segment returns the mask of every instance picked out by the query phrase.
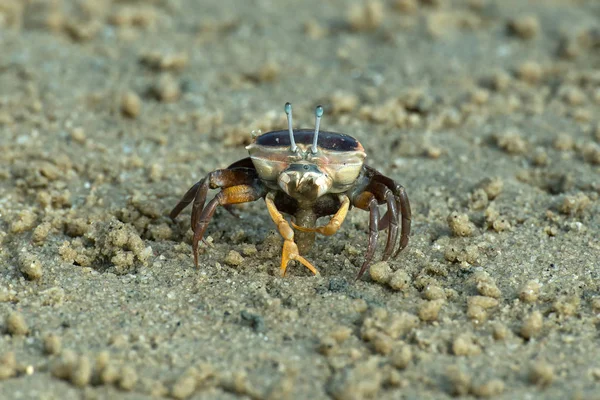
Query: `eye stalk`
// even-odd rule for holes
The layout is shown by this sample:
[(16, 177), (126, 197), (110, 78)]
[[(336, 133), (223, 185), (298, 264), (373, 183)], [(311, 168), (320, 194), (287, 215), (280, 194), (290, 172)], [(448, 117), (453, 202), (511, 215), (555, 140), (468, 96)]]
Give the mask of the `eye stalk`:
[(318, 153), (317, 152), (317, 146), (319, 129), (321, 117), (323, 116), (323, 107), (320, 105), (318, 105), (315, 110), (315, 132), (313, 137), (313, 141), (311, 151), (314, 154)]
[(288, 127), (290, 139), (290, 150), (295, 153), (297, 151), (297, 147), (295, 143), (294, 135), (292, 125), (292, 108), (291, 103), (287, 102), (285, 105), (284, 109), (286, 114), (287, 114)]

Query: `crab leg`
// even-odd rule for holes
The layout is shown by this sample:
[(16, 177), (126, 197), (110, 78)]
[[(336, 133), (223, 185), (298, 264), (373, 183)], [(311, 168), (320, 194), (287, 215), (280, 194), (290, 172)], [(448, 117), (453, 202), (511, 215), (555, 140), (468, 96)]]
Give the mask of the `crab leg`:
[(396, 252), (392, 257), (396, 257), (408, 244), (409, 237), (411, 228), (411, 210), (409, 200), (404, 187), (398, 184), (397, 194), (399, 201), (401, 210), (402, 218), (402, 224), (401, 231), (400, 246)]
[(373, 179), (384, 184), (393, 191), (396, 200), (397, 206), (400, 210), (402, 217), (401, 229), (400, 246), (393, 256), (395, 258), (408, 244), (411, 227), (411, 212), (410, 203), (404, 187), (391, 179), (381, 174), (376, 174)]
[(392, 253), (395, 246), (398, 235), (398, 211), (396, 206), (395, 197), (392, 192), (388, 188), (385, 195), (387, 203), (388, 208), (386, 214), (389, 215), (389, 221), (388, 236), (386, 245), (382, 259), (385, 261), (389, 258)]
[(184, 209), (193, 201), (191, 220), (191, 226), (193, 231), (197, 223), (204, 206), (209, 188), (213, 189), (220, 188), (225, 188), (243, 184), (250, 185), (256, 178), (256, 171), (245, 168), (237, 168), (235, 169), (223, 169), (214, 171), (210, 173), (204, 178), (189, 189), (180, 201), (173, 209), (170, 214), (171, 219), (175, 219), (183, 209)]
[(388, 233), (386, 245), (382, 259), (384, 261), (388, 259), (392, 253), (398, 237), (398, 213), (396, 200), (394, 195), (388, 187), (382, 183), (373, 180), (367, 187), (366, 190), (372, 192), (377, 198), (381, 202), (385, 201), (387, 204), (387, 210), (386, 212), (379, 222), (378, 230), (382, 230), (388, 228)]
[(303, 257), (299, 255), (298, 247), (294, 241), (294, 232), (293, 230), (283, 216), (277, 209), (274, 202), (275, 197), (273, 192), (271, 192), (266, 195), (265, 201), (270, 215), (284, 240), (280, 270), (281, 276), (284, 276), (288, 265), (291, 260), (299, 261), (315, 275), (319, 275), (319, 273), (313, 265)]
[(357, 207), (361, 209), (370, 211), (369, 236), (369, 242), (365, 259), (358, 274), (357, 279), (360, 279), (371, 263), (375, 252), (378, 236), (378, 230), (379, 213), (377, 200), (373, 193), (364, 191), (353, 199), (353, 204)]
[(346, 217), (350, 205), (350, 201), (347, 195), (343, 194), (339, 196), (341, 205), (337, 212), (330, 220), (326, 225), (314, 228), (310, 228), (304, 227), (297, 225), (293, 222), (291, 222), (292, 226), (296, 229), (303, 232), (316, 232), (328, 236), (335, 234), (338, 231)]
[(194, 200), (201, 185), (203, 185), (206, 180), (206, 177), (194, 185), (187, 191), (183, 197), (172, 210), (169, 215), (171, 219), (175, 219), (183, 209), (184, 209)]
[(194, 234), (192, 244), (195, 265), (198, 266), (198, 243), (202, 239), (209, 222), (216, 211), (217, 206), (221, 206), (256, 201), (264, 196), (264, 192), (261, 186), (257, 185), (238, 185), (225, 188), (214, 197), (201, 212), (193, 228)]

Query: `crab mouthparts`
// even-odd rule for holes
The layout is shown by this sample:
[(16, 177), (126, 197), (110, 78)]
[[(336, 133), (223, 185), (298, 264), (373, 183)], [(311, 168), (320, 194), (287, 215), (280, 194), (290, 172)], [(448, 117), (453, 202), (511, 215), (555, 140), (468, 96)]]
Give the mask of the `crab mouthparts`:
[(297, 199), (315, 199), (326, 193), (329, 189), (330, 183), (326, 176), (321, 171), (315, 172), (311, 171), (307, 172), (293, 171), (286, 171), (279, 175), (278, 181), (280, 187), (290, 196)]

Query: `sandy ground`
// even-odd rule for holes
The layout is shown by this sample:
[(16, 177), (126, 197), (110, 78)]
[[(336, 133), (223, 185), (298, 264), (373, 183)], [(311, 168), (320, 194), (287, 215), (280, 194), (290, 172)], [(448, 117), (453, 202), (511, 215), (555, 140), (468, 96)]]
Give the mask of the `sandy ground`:
[[(600, 3), (593, 0), (502, 1), (480, 0), (301, 1), (90, 0), (82, 1), (1, 0), (0, 17), (0, 399), (143, 398), (250, 399), (410, 399), (462, 397), (600, 399)], [(362, 280), (354, 282), (367, 245), (368, 214), (354, 208), (338, 234), (320, 239), (306, 256), (322, 273), (316, 278), (300, 265), (292, 265), (285, 279), (278, 276), (281, 241), (262, 201), (237, 207), (238, 219), (219, 209), (207, 231), (213, 247), (201, 246), (199, 270), (193, 266), (188, 210), (174, 223), (166, 215), (187, 189), (207, 173), (246, 156), (251, 131), (285, 128), (284, 102), (293, 102), (296, 126), (312, 127), (314, 105), (324, 104), (323, 129), (348, 133), (362, 141), (370, 164), (407, 187), (413, 210), (413, 231), (408, 248), (395, 260), (374, 266)]]

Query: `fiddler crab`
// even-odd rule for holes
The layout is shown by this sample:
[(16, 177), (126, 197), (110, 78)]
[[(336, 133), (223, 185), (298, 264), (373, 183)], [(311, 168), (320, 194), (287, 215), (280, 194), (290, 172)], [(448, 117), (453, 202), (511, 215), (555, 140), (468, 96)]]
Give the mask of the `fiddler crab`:
[[(382, 260), (397, 256), (408, 244), (411, 225), (411, 212), (409, 200), (403, 186), (364, 163), (366, 156), (363, 146), (354, 138), (349, 135), (318, 130), (324, 108), (317, 106), (315, 129), (303, 129), (294, 131), (292, 127), (292, 108), (290, 103), (285, 103), (285, 111), (287, 115), (288, 129), (269, 132), (256, 137), (246, 148), (251, 156), (240, 160), (223, 169), (215, 170), (191, 187), (169, 214), (173, 220), (192, 202), (191, 225), (193, 232), (192, 245), (195, 265), (198, 266), (198, 244), (202, 240), (208, 224), (219, 205), (231, 212), (231, 205), (264, 199), (269, 213), (284, 241), (280, 268), (281, 276), (285, 275), (288, 264), (293, 260), (300, 262), (314, 274), (319, 274), (315, 267), (301, 255), (309, 249), (314, 242), (316, 233), (329, 236), (335, 234), (341, 226), (351, 206), (370, 212), (368, 249), (357, 278), (361, 277), (373, 261), (379, 232), (387, 228), (387, 239)], [(208, 189), (221, 189), (219, 193), (205, 206)], [(325, 226), (316, 226), (317, 218), (334, 215)], [(388, 206), (385, 213), (381, 218), (378, 206), (384, 204)], [(295, 221), (290, 225), (281, 212), (294, 217)]]

